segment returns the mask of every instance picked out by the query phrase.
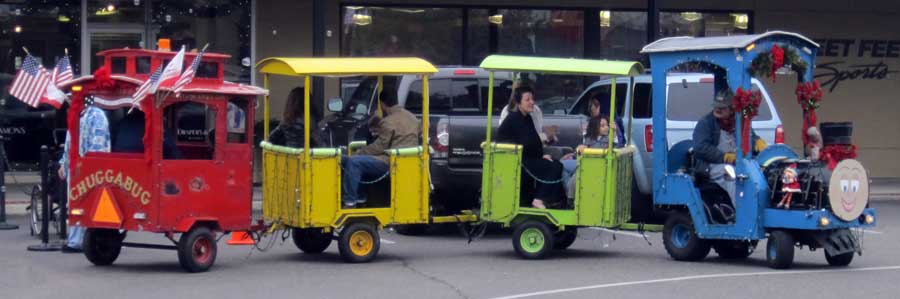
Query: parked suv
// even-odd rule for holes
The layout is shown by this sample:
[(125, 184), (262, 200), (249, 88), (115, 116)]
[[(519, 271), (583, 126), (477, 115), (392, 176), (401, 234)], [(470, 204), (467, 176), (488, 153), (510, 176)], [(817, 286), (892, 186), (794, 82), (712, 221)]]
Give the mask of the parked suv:
[[(488, 92), (488, 72), (477, 67), (455, 66), (440, 66), (436, 74), (429, 77), (430, 128), (431, 166), (431, 181), (434, 189), (433, 204), (438, 213), (452, 212), (477, 207), (481, 182), (482, 160), (481, 144), (485, 139)], [(367, 120), (375, 111), (377, 80), (371, 77), (351, 82), (355, 87), (350, 96), (343, 97), (343, 105), (334, 105), (338, 99), (329, 100), (329, 110), (340, 110), (328, 123), (325, 134), (333, 146), (345, 145), (351, 140), (367, 140)], [(582, 133), (587, 121), (586, 117), (551, 113), (556, 110), (565, 111), (542, 106), (544, 115), (544, 127), (559, 126), (558, 145), (573, 147), (582, 142)], [(414, 114), (420, 115), (422, 111), (422, 76), (408, 75), (400, 77), (383, 77), (385, 88), (396, 88), (398, 95), (398, 103)], [(497, 130), (501, 109), (507, 104), (511, 92), (512, 74), (505, 72), (497, 72), (494, 79), (493, 128)], [(553, 103), (539, 101), (538, 105)]]
[[(638, 153), (634, 157), (633, 207), (635, 211), (634, 215), (640, 215), (642, 211), (648, 213), (652, 208), (652, 162), (651, 153), (653, 149), (652, 138), (653, 130), (652, 126), (651, 75), (634, 76), (634, 89), (631, 89), (630, 78), (616, 78), (616, 117), (620, 119), (621, 131), (630, 129), (633, 140), (627, 141), (637, 147)], [(679, 141), (692, 139), (693, 130), (698, 120), (710, 112), (714, 89), (713, 75), (705, 74), (684, 73), (682, 74), (670, 74), (667, 78), (667, 138), (668, 146), (672, 146)], [(753, 86), (759, 89), (765, 101), (759, 106), (759, 113), (753, 121), (753, 130), (769, 144), (784, 142), (783, 126), (770, 96), (763, 85), (757, 79), (752, 79)], [(608, 99), (602, 104), (607, 105), (610, 94), (611, 79), (596, 81), (585, 90), (568, 111), (569, 114), (587, 114), (590, 98), (598, 95), (602, 99)], [(633, 124), (627, 124), (629, 114), (633, 115)], [(628, 99), (633, 99), (633, 105)]]

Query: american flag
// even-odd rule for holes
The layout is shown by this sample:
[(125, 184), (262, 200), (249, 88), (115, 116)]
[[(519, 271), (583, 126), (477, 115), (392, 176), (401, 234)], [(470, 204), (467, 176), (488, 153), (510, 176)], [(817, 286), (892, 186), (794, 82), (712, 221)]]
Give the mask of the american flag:
[(176, 97), (180, 97), (180, 93), (184, 87), (190, 83), (194, 77), (201, 61), (202, 57), (205, 52), (206, 48), (200, 51), (193, 61), (190, 67), (182, 73), (180, 77), (176, 82), (173, 88)]
[(56, 86), (58, 86), (65, 82), (73, 79), (73, 73), (71, 65), (68, 56), (63, 56), (57, 63), (53, 71), (53, 81)]
[(159, 80), (163, 71), (163, 66), (159, 66), (156, 71), (152, 73), (148, 80), (141, 85), (132, 96), (133, 100), (132, 105), (137, 105), (146, 95), (155, 93), (157, 88), (159, 84)]
[(38, 60), (30, 55), (27, 55), (23, 63), (19, 72), (10, 88), (10, 94), (32, 107), (37, 107), (41, 99), (44, 95), (48, 85), (52, 82), (52, 78), (43, 67)]

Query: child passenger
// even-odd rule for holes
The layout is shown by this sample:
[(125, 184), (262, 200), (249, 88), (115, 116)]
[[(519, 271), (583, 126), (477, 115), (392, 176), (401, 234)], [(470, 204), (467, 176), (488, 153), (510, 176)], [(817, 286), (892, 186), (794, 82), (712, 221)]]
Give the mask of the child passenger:
[[(586, 148), (607, 148), (609, 145), (609, 135), (610, 129), (615, 130), (615, 125), (611, 126), (608, 117), (601, 115), (590, 119), (588, 124), (587, 135), (583, 144), (578, 146), (576, 150), (578, 152), (582, 151)], [(569, 198), (574, 198), (574, 175), (577, 168), (577, 161), (574, 156), (574, 152), (564, 156), (561, 160), (563, 167), (563, 174), (566, 184), (566, 193)], [(619, 148), (623, 146), (614, 140), (613, 148)]]

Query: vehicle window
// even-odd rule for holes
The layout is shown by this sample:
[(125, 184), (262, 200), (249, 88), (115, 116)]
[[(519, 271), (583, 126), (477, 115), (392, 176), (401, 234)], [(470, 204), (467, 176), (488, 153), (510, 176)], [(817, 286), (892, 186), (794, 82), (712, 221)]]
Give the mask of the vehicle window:
[[(452, 83), (452, 79), (435, 79), (429, 81), (429, 93), (430, 113), (446, 113), (450, 111), (452, 107), (451, 103), (452, 97), (451, 89)], [(410, 85), (405, 108), (413, 113), (422, 113), (422, 80), (415, 80)]]
[[(508, 80), (500, 80), (494, 79), (494, 86), (493, 111), (498, 114), (504, 106), (508, 104), (511, 92), (512, 81)], [(489, 79), (479, 79), (480, 93), (482, 101), (480, 107), (481, 111), (486, 113), (486, 108), (488, 100), (489, 83)]]
[(140, 56), (142, 57), (137, 57), (135, 58), (136, 62), (136, 73), (139, 74), (146, 74), (150, 73), (151, 63), (151, 57), (147, 56)]
[(122, 74), (126, 73), (127, 61), (126, 57), (112, 57), (111, 60), (111, 70), (110, 68), (111, 73), (116, 74)]
[(196, 72), (196, 76), (200, 78), (217, 78), (219, 69), (219, 63), (213, 62), (203, 62), (201, 61)]
[[(353, 90), (347, 101), (345, 100), (344, 113), (349, 114), (367, 114), (376, 109), (374, 102), (372, 101), (377, 87), (377, 77), (364, 77)], [(396, 91), (398, 78), (397, 76), (384, 76), (383, 81), (386, 89)], [(370, 107), (370, 102), (373, 107)]]
[[(197, 102), (186, 101), (173, 104), (165, 108), (164, 114), (167, 119), (165, 124), (163, 141), (164, 145), (164, 159), (212, 160), (215, 146), (215, 131), (216, 111), (213, 107)], [(169, 144), (174, 144), (175, 150), (169, 150)]]
[(451, 104), (453, 111), (465, 111), (478, 112), (480, 109), (480, 95), (478, 81), (474, 79), (454, 79), (451, 83), (452, 100)]
[(248, 100), (245, 98), (231, 98), (227, 105), (227, 143), (247, 143), (247, 114)]
[(111, 152), (122, 153), (144, 153), (144, 148), (143, 139), (145, 131), (145, 117), (143, 112), (136, 109), (128, 113), (129, 108), (120, 108), (112, 110), (106, 110), (107, 117), (109, 125), (111, 141), (110, 139)]
[(634, 89), (634, 93), (633, 118), (652, 118), (652, 85), (648, 83), (636, 83)]
[[(611, 85), (600, 85), (589, 90), (584, 96), (570, 112), (571, 113), (580, 113), (587, 116), (590, 116), (590, 99), (597, 98), (601, 99), (601, 114), (609, 115), (609, 101), (611, 94)], [(616, 83), (616, 117), (622, 117), (624, 113), (624, 106), (627, 95), (627, 83)]]
[[(683, 121), (697, 121), (711, 111), (711, 105), (714, 95), (714, 84), (711, 82), (695, 82), (693, 83), (675, 83), (669, 84), (667, 99), (667, 117), (670, 120)], [(758, 116), (753, 120), (757, 121), (772, 120), (772, 114), (767, 103), (760, 104)]]

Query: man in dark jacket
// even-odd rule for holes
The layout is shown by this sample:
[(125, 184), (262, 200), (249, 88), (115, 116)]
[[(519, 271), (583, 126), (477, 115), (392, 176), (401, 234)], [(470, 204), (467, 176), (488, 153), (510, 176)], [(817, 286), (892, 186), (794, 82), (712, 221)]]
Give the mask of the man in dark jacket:
[[(696, 169), (709, 175), (709, 179), (723, 188), (734, 201), (735, 183), (725, 175), (725, 165), (736, 163), (736, 142), (735, 113), (732, 107), (733, 92), (726, 86), (716, 94), (713, 103), (713, 111), (699, 120), (693, 132), (694, 156), (697, 161)], [(751, 139), (755, 153), (763, 150), (768, 145), (751, 130)]]

